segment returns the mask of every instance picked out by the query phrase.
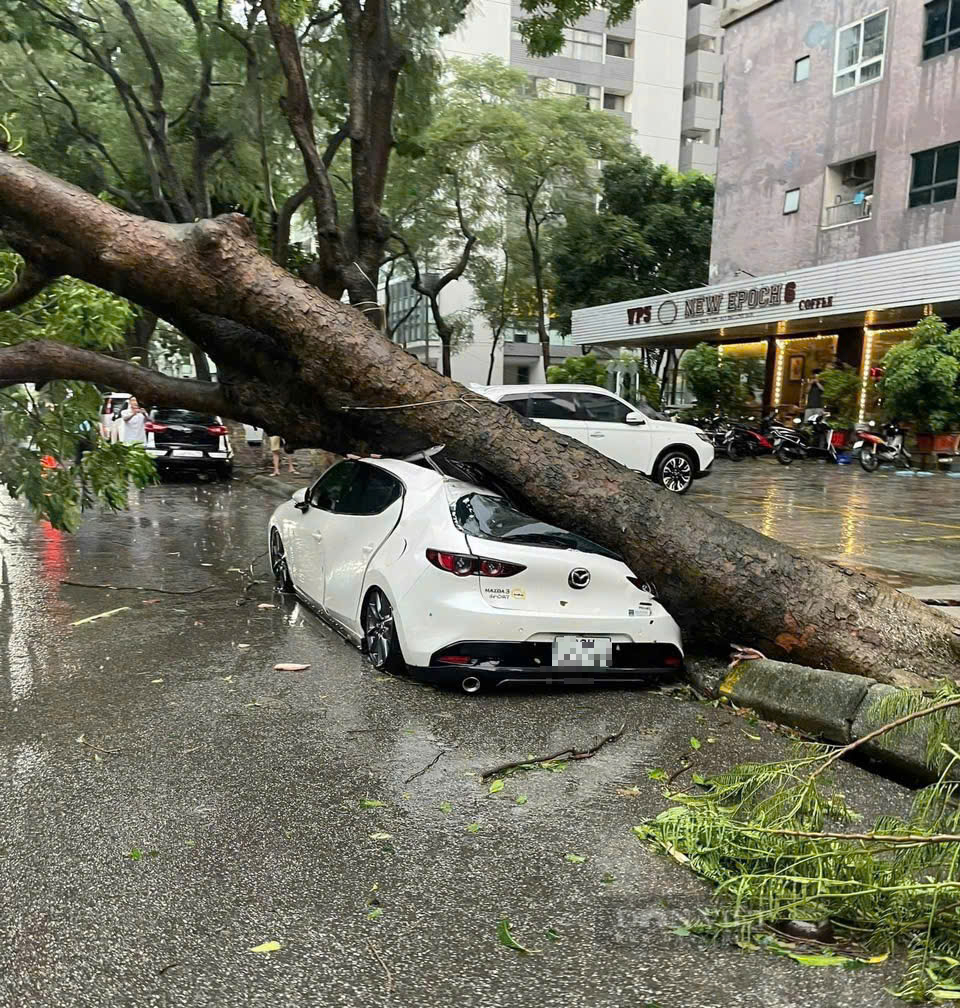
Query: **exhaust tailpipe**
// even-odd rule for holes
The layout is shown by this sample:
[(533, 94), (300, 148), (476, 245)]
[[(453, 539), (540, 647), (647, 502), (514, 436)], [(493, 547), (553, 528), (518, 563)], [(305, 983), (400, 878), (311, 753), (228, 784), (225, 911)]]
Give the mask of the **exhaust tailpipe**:
[(480, 690), (481, 686), (480, 680), (475, 677), (465, 677), (461, 683), (461, 687), (465, 693), (472, 694), (476, 693)]

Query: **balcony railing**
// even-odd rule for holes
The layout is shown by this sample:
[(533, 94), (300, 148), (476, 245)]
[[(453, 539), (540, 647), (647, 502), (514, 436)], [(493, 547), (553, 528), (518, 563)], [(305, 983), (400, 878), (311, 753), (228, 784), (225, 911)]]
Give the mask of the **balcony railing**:
[(851, 200), (824, 206), (822, 227), (827, 228), (845, 224), (857, 223), (870, 218), (872, 211), (872, 194), (857, 201)]

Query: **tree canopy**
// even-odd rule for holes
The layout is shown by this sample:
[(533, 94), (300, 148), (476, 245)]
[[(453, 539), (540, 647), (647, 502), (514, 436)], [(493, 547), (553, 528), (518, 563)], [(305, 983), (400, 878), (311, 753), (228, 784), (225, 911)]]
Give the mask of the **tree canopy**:
[(559, 328), (568, 332), (573, 309), (693, 288), (707, 282), (713, 206), (713, 180), (699, 173), (679, 174), (633, 149), (604, 166), (599, 210), (586, 206), (568, 213), (566, 224), (554, 236), (552, 263), (555, 281), (555, 311)]

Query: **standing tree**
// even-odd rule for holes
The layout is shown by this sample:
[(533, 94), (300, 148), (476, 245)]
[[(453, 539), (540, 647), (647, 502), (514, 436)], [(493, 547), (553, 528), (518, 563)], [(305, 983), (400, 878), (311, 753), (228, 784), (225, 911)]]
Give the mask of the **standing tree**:
[(555, 234), (552, 263), (555, 276), (555, 306), (560, 328), (569, 332), (571, 312), (577, 308), (632, 299), (700, 286), (706, 281), (710, 247), (713, 203), (713, 181), (700, 173), (680, 175), (635, 150), (619, 160), (604, 165), (600, 209), (582, 207), (568, 215), (566, 225)]

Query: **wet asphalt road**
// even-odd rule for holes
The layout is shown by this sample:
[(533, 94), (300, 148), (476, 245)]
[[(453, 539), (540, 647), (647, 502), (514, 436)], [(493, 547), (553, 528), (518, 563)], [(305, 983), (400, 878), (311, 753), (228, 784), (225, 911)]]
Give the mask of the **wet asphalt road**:
[[(304, 1005), (615, 1006), (682, 1008), (893, 1005), (883, 989), (897, 971), (810, 969), (777, 958), (673, 935), (667, 930), (701, 907), (706, 889), (679, 865), (643, 849), (630, 827), (666, 805), (648, 771), (678, 768), (694, 735), (704, 742), (695, 759), (704, 773), (739, 761), (776, 758), (788, 752), (789, 741), (732, 715), (652, 688), (464, 696), (381, 676), (300, 606), (256, 585), (243, 606), (240, 574), (262, 550), (269, 497), (237, 484), (163, 486), (138, 494), (129, 512), (91, 517), (73, 538), (34, 523), (15, 502), (0, 500), (0, 754), (0, 1006), (272, 1006)], [(625, 723), (624, 735), (591, 759), (508, 779), (503, 791), (491, 796), (476, 772), (503, 761), (590, 743)], [(903, 791), (854, 767), (843, 767), (848, 801), (868, 816), (901, 805)], [(509, 917), (517, 940), (542, 952), (524, 957), (497, 942), (500, 918)], [(64, 579), (148, 589), (111, 591), (62, 585)], [(306, 672), (274, 672), (276, 662), (309, 662)], [(283, 946), (269, 955), (248, 951), (268, 940)], [(122, 612), (74, 627), (76, 620), (123, 607)]]

